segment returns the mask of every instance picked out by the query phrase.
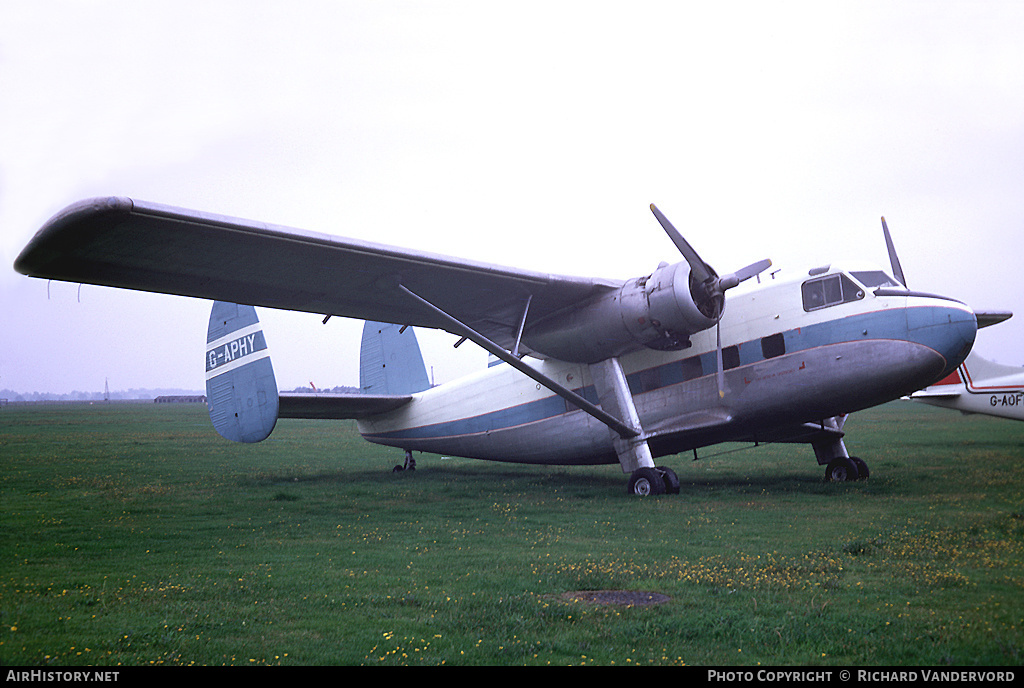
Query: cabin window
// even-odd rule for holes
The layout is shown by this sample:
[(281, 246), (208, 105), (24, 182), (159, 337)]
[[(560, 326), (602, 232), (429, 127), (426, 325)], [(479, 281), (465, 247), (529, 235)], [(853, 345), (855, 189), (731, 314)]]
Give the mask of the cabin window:
[(641, 371), (639, 375), (641, 391), (646, 392), (651, 391), (662, 387), (660, 371), (658, 368), (652, 368)]
[(723, 369), (727, 370), (735, 368), (740, 366), (740, 360), (739, 347), (735, 345), (726, 347), (722, 351), (723, 365)]
[(704, 374), (702, 365), (699, 357), (693, 357), (685, 359), (681, 362), (683, 381), (689, 381), (700, 377)]
[(786, 353), (784, 336), (781, 332), (761, 339), (761, 345), (763, 357), (768, 359), (784, 355)]
[(812, 311), (839, 304), (858, 300), (864, 298), (864, 290), (844, 274), (834, 274), (826, 277), (805, 282), (802, 286), (803, 307), (805, 311)]

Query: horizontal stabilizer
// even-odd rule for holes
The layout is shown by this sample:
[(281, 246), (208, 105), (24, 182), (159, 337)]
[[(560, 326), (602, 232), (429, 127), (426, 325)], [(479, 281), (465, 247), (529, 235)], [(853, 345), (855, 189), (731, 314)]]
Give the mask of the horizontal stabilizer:
[(318, 394), (298, 393), (285, 393), (280, 395), (280, 417), (285, 418), (320, 419), (358, 419), (395, 410), (412, 401), (412, 395), (376, 395), (356, 393), (347, 394), (343, 393)]
[(911, 399), (936, 398), (944, 398), (951, 399), (961, 396), (962, 386), (958, 387), (954, 387), (950, 385), (944, 385), (937, 387), (931, 387), (921, 390), (913, 392), (910, 396)]

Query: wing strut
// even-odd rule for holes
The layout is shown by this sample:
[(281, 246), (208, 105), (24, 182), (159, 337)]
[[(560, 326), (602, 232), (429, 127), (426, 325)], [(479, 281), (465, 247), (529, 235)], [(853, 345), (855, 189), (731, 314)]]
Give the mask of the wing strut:
[(522, 337), (529, 311), (530, 305), (532, 301), (532, 294), (528, 296), (524, 306), (523, 313), (518, 328), (514, 345), (511, 351), (512, 355), (518, 358), (520, 357), (519, 347), (521, 343)]
[(397, 284), (398, 289), (439, 316), (450, 325), (450, 331), (472, 341), (479, 346), (603, 423), (619, 434), (624, 439), (637, 437), (640, 433), (585, 399), (571, 390), (564, 387), (527, 364), (475, 330), (455, 318), (401, 284)]

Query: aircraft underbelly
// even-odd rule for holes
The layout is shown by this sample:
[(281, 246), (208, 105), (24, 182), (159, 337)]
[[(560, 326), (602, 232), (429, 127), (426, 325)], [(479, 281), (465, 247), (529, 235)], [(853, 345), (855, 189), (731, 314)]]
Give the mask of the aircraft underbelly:
[(505, 462), (564, 465), (588, 465), (619, 462), (612, 447), (608, 428), (581, 411), (563, 413), (529, 423), (458, 433), (421, 434), (410, 436), (399, 433), (379, 434), (363, 433), (364, 438), (375, 443), (444, 455)]
[(880, 340), (864, 342), (833, 344), (746, 366), (726, 372), (726, 394), (721, 410), (729, 416), (729, 422), (692, 427), (685, 422), (693, 413), (684, 402), (676, 406), (682, 413), (671, 414), (672, 399), (708, 399), (708, 381), (693, 381), (704, 385), (689, 383), (690, 389), (649, 395), (652, 399), (638, 399), (645, 428), (652, 436), (649, 442), (653, 456), (663, 456), (727, 441), (772, 441), (781, 439), (779, 430), (816, 422), (890, 401), (920, 387), (921, 383), (943, 369), (945, 360), (932, 349), (906, 341)]
[(734, 416), (739, 420), (765, 419), (769, 422), (798, 420), (811, 421), (864, 409), (908, 394), (943, 371), (946, 359), (933, 349), (913, 342), (897, 340), (871, 340), (833, 344), (802, 352), (752, 366), (750, 371), (738, 370), (726, 380), (736, 395)]

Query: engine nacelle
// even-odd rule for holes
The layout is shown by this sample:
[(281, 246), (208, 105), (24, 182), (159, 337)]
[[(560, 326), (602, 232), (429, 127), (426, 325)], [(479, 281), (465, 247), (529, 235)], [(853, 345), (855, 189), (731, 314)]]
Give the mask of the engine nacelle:
[(527, 324), (523, 343), (540, 355), (573, 362), (592, 363), (644, 347), (664, 351), (685, 349), (690, 346), (690, 335), (708, 329), (717, 323), (722, 308), (699, 308), (694, 298), (688, 263), (661, 266), (649, 276), (627, 281), (617, 292), (611, 292), (573, 311), (548, 318), (535, 324)]

